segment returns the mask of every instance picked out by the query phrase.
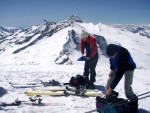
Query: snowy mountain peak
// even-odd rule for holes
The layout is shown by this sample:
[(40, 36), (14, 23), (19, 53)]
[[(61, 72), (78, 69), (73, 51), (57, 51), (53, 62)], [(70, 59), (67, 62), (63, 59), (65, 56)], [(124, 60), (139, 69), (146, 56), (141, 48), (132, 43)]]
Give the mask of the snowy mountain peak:
[(69, 18), (69, 21), (73, 22), (77, 22), (82, 23), (84, 22), (80, 19), (80, 17), (75, 14), (73, 15)]
[(45, 18), (43, 21), (43, 24), (48, 24), (49, 23)]

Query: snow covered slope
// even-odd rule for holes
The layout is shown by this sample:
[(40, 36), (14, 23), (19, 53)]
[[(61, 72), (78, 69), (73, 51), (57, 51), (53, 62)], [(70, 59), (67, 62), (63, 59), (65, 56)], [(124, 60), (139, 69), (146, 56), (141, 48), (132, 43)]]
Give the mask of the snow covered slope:
[[(149, 68), (150, 62), (149, 56), (150, 56), (149, 50), (150, 46), (149, 44), (150, 42), (149, 38), (145, 38), (145, 36), (144, 36), (120, 29), (121, 28), (115, 28), (111, 26), (102, 24), (100, 23), (95, 25), (91, 23), (84, 23), (80, 18), (75, 15), (73, 15), (67, 20), (60, 22), (57, 23), (44, 21), (43, 24), (26, 28), (19, 30), (12, 35), (6, 37), (5, 39), (1, 40), (0, 51), (0, 55), (2, 60), (0, 62), (2, 64), (54, 64), (52, 63), (59, 64), (75, 64), (76, 59), (81, 56), (80, 55), (80, 35), (82, 30), (85, 30), (97, 38), (98, 45), (99, 49), (99, 53), (102, 59), (102, 64), (105, 59), (106, 61), (106, 57), (105, 51), (107, 44), (112, 43), (118, 44), (127, 48), (131, 53), (137, 64), (137, 68), (142, 68), (144, 69)], [(71, 57), (74, 56), (75, 54), (75, 57)]]
[[(69, 55), (73, 53), (73, 51), (78, 51), (79, 54), (79, 50), (80, 41), (79, 37), (80, 33), (74, 31), (74, 23), (77, 22), (77, 24), (82, 23), (84, 22), (77, 16), (73, 15), (67, 20), (60, 22), (57, 23), (44, 21), (44, 23), (40, 25), (34, 26), (20, 30), (19, 30), (12, 35), (7, 37), (0, 42), (1, 43), (0, 48), (1, 58), (3, 59), (1, 63), (8, 64), (12, 63), (23, 64), (36, 64), (46, 63), (67, 64), (73, 64), (73, 63), (69, 57)], [(102, 37), (98, 36), (98, 40), (102, 39)], [(78, 29), (82, 30), (82, 27)], [(99, 41), (99, 43), (100, 45), (101, 41)], [(103, 52), (105, 51), (103, 48)], [(106, 42), (104, 38), (103, 39)], [(106, 48), (106, 43), (105, 46)]]
[(150, 41), (147, 37), (146, 39), (145, 36), (143, 36), (130, 32), (126, 31), (122, 31), (121, 29), (116, 28), (106, 25), (100, 23), (96, 25), (83, 23), (84, 24), (80, 24), (86, 28), (88, 28), (87, 31), (91, 33), (103, 36), (106, 40), (108, 44), (113, 43), (120, 45), (127, 48), (131, 53), (132, 57), (134, 58), (136, 63), (137, 63), (137, 68), (142, 68), (146, 69), (147, 67), (149, 70), (150, 60), (150, 51), (149, 53), (150, 44), (149, 46)]
[[(97, 39), (99, 43), (99, 45), (101, 49), (100, 54), (102, 53), (105, 54), (105, 49), (107, 45), (107, 43), (114, 43), (119, 44), (128, 48), (129, 50), (135, 58), (138, 63), (138, 68), (144, 68), (144, 65), (149, 65), (149, 57), (148, 59), (149, 53), (148, 49), (149, 47), (149, 39), (145, 39), (145, 38), (137, 34), (132, 33), (127, 31), (123, 31), (120, 29), (114, 28), (110, 26), (106, 25), (100, 23), (100, 24), (95, 25), (91, 23), (83, 23), (83, 21), (78, 17), (74, 15), (67, 20), (57, 23), (44, 21), (43, 24), (26, 28), (19, 30), (12, 35), (6, 37), (5, 39), (1, 40), (0, 51), (1, 55), (0, 53), (1, 58), (3, 58), (2, 63), (7, 63), (28, 64), (30, 63), (35, 64), (46, 63), (67, 64), (73, 64), (73, 60), (75, 60), (68, 56), (74, 53), (74, 52), (79, 54), (79, 52), (75, 52), (75, 51), (79, 51), (80, 33), (81, 30), (86, 30), (90, 33), (98, 36)], [(142, 57), (140, 57), (141, 55), (142, 53)]]

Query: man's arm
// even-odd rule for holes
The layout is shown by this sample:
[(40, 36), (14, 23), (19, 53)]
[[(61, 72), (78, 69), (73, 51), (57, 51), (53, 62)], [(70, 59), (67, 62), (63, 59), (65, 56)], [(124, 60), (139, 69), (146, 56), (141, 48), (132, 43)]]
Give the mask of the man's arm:
[(125, 72), (123, 68), (122, 70), (121, 68), (117, 70), (116, 74), (114, 79), (110, 85), (110, 88), (113, 89), (115, 88), (123, 76), (124, 72)]

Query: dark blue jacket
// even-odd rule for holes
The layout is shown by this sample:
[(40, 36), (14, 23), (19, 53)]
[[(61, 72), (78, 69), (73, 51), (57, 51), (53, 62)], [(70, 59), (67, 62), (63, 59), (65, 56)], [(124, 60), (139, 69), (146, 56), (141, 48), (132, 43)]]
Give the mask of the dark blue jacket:
[(136, 68), (136, 65), (127, 49), (120, 46), (118, 46), (118, 52), (115, 58), (113, 59), (110, 58), (110, 69), (112, 70), (116, 70), (116, 74), (114, 79), (110, 85), (110, 88), (113, 89), (115, 88), (121, 79), (123, 75), (126, 71), (133, 70)]

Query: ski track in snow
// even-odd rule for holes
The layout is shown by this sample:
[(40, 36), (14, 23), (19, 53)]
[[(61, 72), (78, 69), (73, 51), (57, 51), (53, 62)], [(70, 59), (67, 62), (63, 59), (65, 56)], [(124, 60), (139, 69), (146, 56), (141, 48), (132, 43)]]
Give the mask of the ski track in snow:
[[(45, 65), (47, 66), (41, 65), (2, 65), (4, 66), (0, 66), (0, 77), (1, 87), (3, 87), (8, 90), (8, 93), (2, 97), (0, 99), (1, 102), (12, 102), (17, 98), (20, 100), (25, 100), (27, 101), (29, 97), (24, 94), (24, 91), (29, 90), (30, 90), (30, 88), (26, 88), (16, 89), (11, 87), (9, 83), (9, 82), (20, 83), (35, 82), (39, 82), (40, 80), (47, 81), (52, 79), (59, 80), (61, 83), (68, 82), (71, 76), (73, 76), (77, 74), (82, 74), (83, 70), (83, 65), (74, 65), (70, 66), (58, 65)], [(42, 106), (40, 107), (27, 105), (23, 105), (16, 107), (10, 106), (12, 107), (6, 107), (1, 110), (0, 113), (61, 113), (84, 113), (95, 109), (95, 97), (86, 97), (70, 96), (52, 97), (48, 96), (50, 97), (41, 97), (43, 98), (43, 102), (52, 103), (62, 103), (66, 105), (50, 106)], [(133, 88), (136, 93), (139, 94), (143, 93), (150, 90), (150, 77), (148, 77), (150, 70), (141, 70), (137, 69), (136, 71), (135, 69), (135, 75), (133, 84)], [(96, 87), (100, 88), (100, 90), (104, 91), (104, 88), (107, 80), (109, 69), (109, 65), (98, 65), (97, 68)], [(150, 106), (146, 103), (150, 103), (150, 98), (148, 98), (140, 101), (139, 102), (139, 108), (142, 108), (148, 110), (146, 111), (150, 111)], [(124, 92), (123, 84), (124, 82), (124, 77), (116, 88), (116, 92), (117, 91), (121, 92), (119, 97), (125, 97)], [(91, 113), (95, 113), (97, 112), (93, 112)], [(147, 79), (144, 78), (147, 77)]]

